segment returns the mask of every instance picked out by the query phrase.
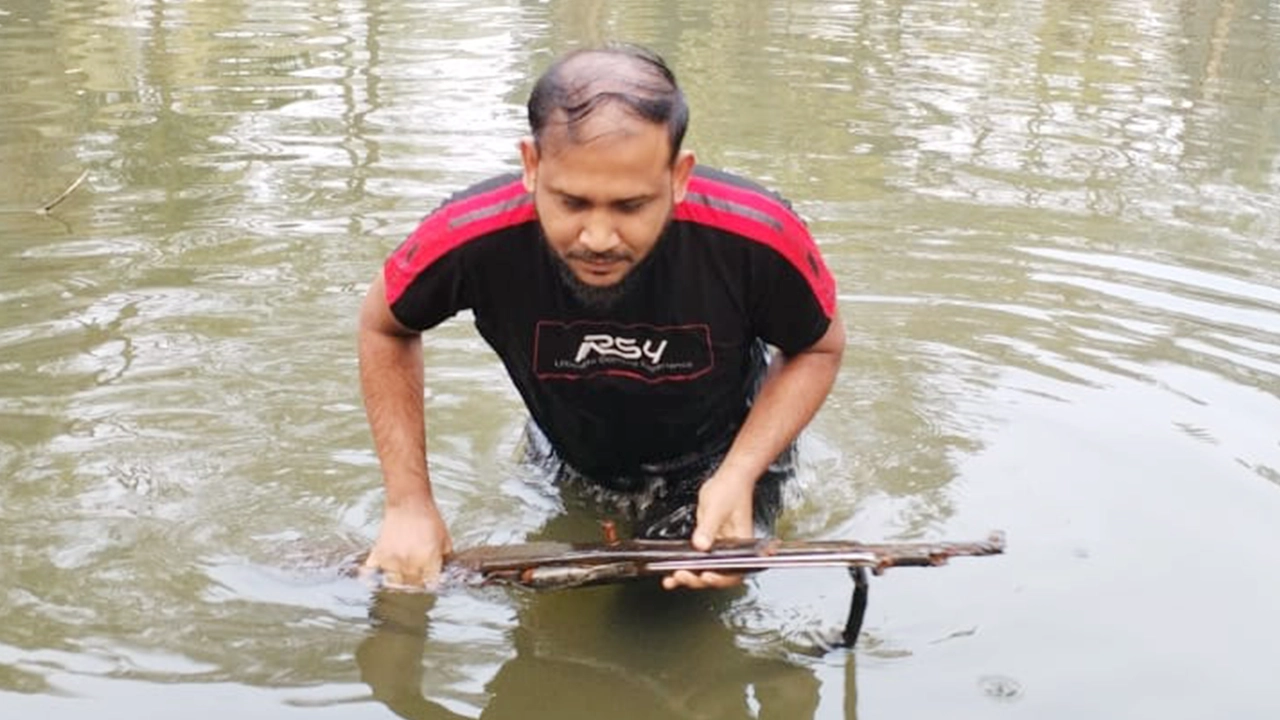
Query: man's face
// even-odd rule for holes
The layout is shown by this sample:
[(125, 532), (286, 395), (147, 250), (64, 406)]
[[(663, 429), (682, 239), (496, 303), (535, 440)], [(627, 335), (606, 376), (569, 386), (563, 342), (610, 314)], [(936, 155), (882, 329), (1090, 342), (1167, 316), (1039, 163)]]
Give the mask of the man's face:
[(538, 147), (530, 138), (521, 142), (525, 187), (535, 195), (535, 207), (550, 249), (564, 262), (574, 278), (587, 287), (597, 289), (615, 287), (654, 248), (676, 204), (683, 199), (694, 163), (692, 153), (681, 153), (674, 164), (670, 162), (670, 147), (666, 127), (638, 119), (612, 108), (602, 108), (577, 128), (578, 141), (569, 138), (564, 127), (549, 128)]

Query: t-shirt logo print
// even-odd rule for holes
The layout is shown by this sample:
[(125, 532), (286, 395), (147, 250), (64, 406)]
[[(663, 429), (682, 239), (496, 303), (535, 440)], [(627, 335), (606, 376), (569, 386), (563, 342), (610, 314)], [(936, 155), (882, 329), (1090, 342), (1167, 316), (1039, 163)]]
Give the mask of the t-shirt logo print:
[(593, 353), (608, 356), (614, 356), (632, 360), (645, 359), (652, 364), (660, 363), (669, 340), (663, 339), (656, 346), (651, 347), (652, 340), (646, 339), (642, 346), (638, 346), (638, 339), (633, 337), (617, 336), (606, 334), (591, 334), (583, 337), (574, 361), (579, 364)]
[(541, 321), (537, 323), (534, 340), (534, 359), (536, 375), (543, 380), (555, 379), (576, 380), (602, 375), (630, 378), (651, 383), (692, 380), (710, 371), (714, 363), (709, 326), (703, 325), (660, 326), (622, 324), (590, 321), (570, 322)]

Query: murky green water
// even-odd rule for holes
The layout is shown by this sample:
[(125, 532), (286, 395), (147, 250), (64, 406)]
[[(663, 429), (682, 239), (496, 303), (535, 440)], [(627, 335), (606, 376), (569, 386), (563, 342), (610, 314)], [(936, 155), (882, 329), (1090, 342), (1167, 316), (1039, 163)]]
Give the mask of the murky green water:
[[(454, 717), (1273, 718), (1280, 714), (1280, 555), (1280, 5), (1266, 0), (591, 1), (175, 0), (0, 0), (0, 542), (0, 715), (7, 717), (370, 718)], [(528, 86), (556, 51), (613, 37), (651, 43), (680, 71), (694, 110), (690, 142), (703, 161), (756, 176), (794, 199), (821, 241), (838, 280), (851, 343), (842, 376), (804, 445), (807, 463), (781, 531), (796, 538), (974, 538), (1003, 527), (1011, 553), (934, 570), (896, 570), (873, 582), (871, 612), (856, 654), (814, 652), (818, 638), (842, 622), (850, 586), (841, 570), (762, 574), (740, 595), (682, 597), (613, 588), (534, 597), (500, 591), (379, 599), (335, 568), (376, 534), (382, 492), (357, 393), (353, 335), (358, 300), (384, 255), (446, 194), (514, 163)], [(523, 417), (499, 365), (464, 321), (430, 335), (428, 408), (435, 482), (459, 545), (521, 539), (558, 515), (557, 498), (512, 459)], [(89, 180), (47, 218), (32, 212), (86, 170)], [(592, 534), (590, 517), (555, 520), (560, 535)]]

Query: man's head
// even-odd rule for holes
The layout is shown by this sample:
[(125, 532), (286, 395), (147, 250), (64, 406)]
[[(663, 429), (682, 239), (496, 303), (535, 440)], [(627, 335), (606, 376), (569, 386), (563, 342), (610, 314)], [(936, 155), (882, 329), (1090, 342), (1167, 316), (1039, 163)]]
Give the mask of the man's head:
[(688, 107), (671, 71), (657, 55), (630, 45), (571, 53), (554, 63), (537, 82), (527, 105), (532, 136), (520, 142), (525, 187), (533, 193), (540, 222), (552, 253), (563, 262), (566, 278), (586, 301), (605, 302), (622, 291), (624, 278), (654, 248), (677, 203), (683, 199), (694, 163), (693, 155), (680, 149), (688, 120)]

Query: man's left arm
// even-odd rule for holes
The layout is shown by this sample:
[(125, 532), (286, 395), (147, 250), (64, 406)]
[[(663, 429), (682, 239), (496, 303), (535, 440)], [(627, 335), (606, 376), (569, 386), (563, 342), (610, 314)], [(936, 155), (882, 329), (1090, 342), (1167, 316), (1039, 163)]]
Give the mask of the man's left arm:
[[(750, 538), (754, 534), (753, 497), (755, 484), (773, 462), (810, 422), (830, 392), (840, 366), (845, 345), (845, 334), (839, 313), (835, 310), (825, 334), (808, 348), (781, 359), (781, 366), (771, 370), (725, 458), (714, 474), (704, 482), (699, 493), (696, 524), (692, 539), (695, 549), (709, 550), (717, 538)], [(664, 588), (688, 587), (697, 589), (733, 586), (742, 582), (742, 575), (679, 571), (663, 579)]]

